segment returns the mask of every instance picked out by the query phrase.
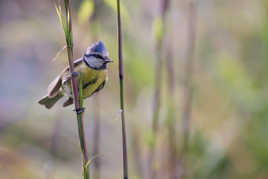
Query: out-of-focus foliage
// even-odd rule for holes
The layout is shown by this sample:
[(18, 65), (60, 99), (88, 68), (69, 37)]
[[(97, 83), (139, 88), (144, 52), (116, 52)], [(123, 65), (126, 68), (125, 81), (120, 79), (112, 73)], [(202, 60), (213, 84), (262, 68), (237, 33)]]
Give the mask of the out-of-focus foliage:
[(158, 41), (162, 38), (163, 34), (163, 22), (161, 18), (158, 17), (154, 19), (153, 24), (153, 32), (152, 32), (155, 39)]
[(93, 13), (94, 9), (94, 1), (90, 0), (84, 0), (81, 4), (79, 9), (78, 12), (78, 19), (80, 24), (86, 23), (86, 20), (87, 22)]

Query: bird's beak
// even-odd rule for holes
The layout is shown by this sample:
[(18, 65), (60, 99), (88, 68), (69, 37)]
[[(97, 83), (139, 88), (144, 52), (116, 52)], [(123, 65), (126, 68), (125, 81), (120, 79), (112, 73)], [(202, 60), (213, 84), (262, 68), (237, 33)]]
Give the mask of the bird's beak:
[(114, 61), (109, 58), (109, 57), (105, 57), (105, 63), (110, 63)]

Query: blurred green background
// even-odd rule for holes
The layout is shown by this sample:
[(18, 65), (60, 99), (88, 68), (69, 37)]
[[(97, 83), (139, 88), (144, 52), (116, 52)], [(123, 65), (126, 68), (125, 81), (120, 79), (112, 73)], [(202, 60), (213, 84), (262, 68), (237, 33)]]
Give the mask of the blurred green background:
[[(189, 149), (187, 153), (187, 178), (200, 179), (268, 179), (268, 69), (268, 0), (255, 1), (249, 0), (198, 0), (196, 6), (197, 13), (196, 36), (196, 48), (194, 53), (193, 94), (192, 113), (190, 123)], [(59, 103), (50, 111), (37, 104), (38, 99), (46, 94), (48, 83), (67, 65), (66, 50), (54, 60), (57, 53), (65, 44), (64, 34), (60, 24), (52, 1), (36, 0), (0, 0), (0, 171), (0, 179), (34, 179), (38, 178), (51, 179), (81, 179), (81, 157), (78, 140), (76, 119), (71, 107), (63, 109)], [(79, 58), (90, 44), (99, 39), (105, 43), (112, 59), (116, 61), (109, 67), (109, 80), (104, 89), (95, 96), (86, 100), (85, 127), (89, 153), (91, 157), (96, 156), (91, 168), (93, 179), (96, 171), (95, 162), (99, 162), (100, 178), (118, 179), (122, 176), (121, 122), (119, 116), (119, 91), (117, 49), (117, 36), (115, 0), (85, 0), (72, 1), (73, 15), (74, 57)], [(160, 53), (155, 47), (157, 43), (155, 31), (159, 31), (156, 20), (159, 16), (161, 5), (160, 0), (122, 0), (125, 86), (125, 93), (129, 162), (129, 174), (131, 179), (149, 178), (147, 161), (153, 139), (151, 134), (153, 110), (155, 64)], [(188, 0), (176, 1), (172, 0), (166, 13), (167, 17), (164, 26), (165, 30), (163, 36), (165, 42), (162, 50), (172, 49), (173, 69), (175, 73), (175, 92), (171, 95), (168, 90), (168, 71), (163, 63), (163, 76), (159, 124), (156, 148), (156, 159), (153, 165), (158, 174), (157, 178), (170, 178), (168, 174), (168, 120), (168, 100), (170, 95), (175, 102), (174, 114), (177, 145), (175, 149), (180, 154), (182, 143), (182, 113), (184, 101), (183, 80), (188, 42)], [(179, 174), (184, 168), (179, 164), (177, 168)], [(96, 128), (98, 128), (100, 136), (96, 138)], [(99, 143), (99, 150), (94, 151), (94, 147)], [(181, 156), (173, 156), (179, 160)]]

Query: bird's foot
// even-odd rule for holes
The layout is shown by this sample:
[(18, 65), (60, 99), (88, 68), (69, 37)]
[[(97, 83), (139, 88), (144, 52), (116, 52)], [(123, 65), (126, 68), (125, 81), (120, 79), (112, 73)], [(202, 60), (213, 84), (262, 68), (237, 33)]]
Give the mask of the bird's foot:
[(78, 114), (76, 115), (82, 114), (85, 110), (85, 108), (80, 108), (72, 110), (74, 111)]

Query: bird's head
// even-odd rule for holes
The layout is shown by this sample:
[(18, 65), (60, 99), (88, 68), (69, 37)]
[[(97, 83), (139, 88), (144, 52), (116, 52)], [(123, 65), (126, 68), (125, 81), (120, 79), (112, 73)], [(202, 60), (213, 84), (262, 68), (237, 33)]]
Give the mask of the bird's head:
[(83, 57), (84, 62), (86, 63), (88, 67), (98, 70), (102, 70), (107, 68), (107, 64), (113, 61), (109, 58), (109, 54), (105, 47), (104, 43), (101, 41), (97, 41), (99, 42), (94, 43), (90, 46), (87, 49)]

